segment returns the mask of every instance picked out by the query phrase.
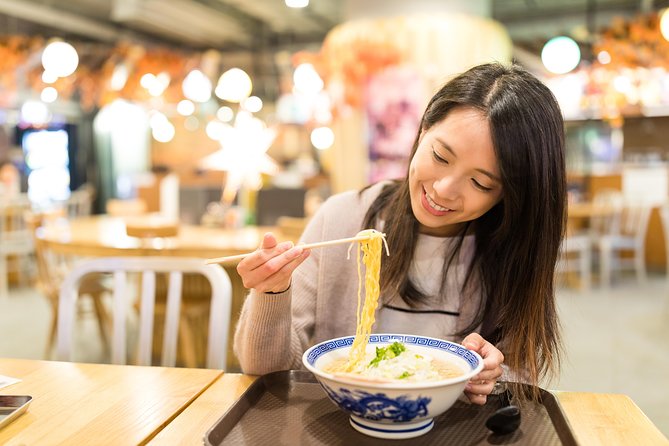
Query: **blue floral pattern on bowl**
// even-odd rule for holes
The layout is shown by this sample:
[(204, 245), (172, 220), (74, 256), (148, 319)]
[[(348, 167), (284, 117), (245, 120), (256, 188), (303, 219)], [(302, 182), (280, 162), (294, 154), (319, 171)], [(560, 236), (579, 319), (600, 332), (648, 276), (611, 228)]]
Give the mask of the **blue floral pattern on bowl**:
[(384, 393), (377, 393), (373, 394), (368, 392), (359, 390), (353, 391), (342, 388), (338, 392), (321, 383), (322, 386), (330, 398), (343, 410), (359, 417), (374, 421), (383, 420), (395, 422), (405, 422), (413, 420), (418, 417), (423, 417), (428, 415), (428, 409), (427, 407), (431, 400), (429, 397), (419, 397), (414, 400), (407, 396), (401, 396), (394, 398), (389, 397)]

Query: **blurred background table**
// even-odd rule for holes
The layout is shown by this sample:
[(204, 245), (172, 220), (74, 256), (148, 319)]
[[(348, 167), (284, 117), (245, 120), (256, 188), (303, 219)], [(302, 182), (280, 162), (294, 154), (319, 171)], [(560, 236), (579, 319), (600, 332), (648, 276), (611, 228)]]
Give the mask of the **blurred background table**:
[[(127, 234), (126, 222), (126, 218), (99, 215), (72, 219), (57, 219), (45, 222), (36, 232), (36, 236), (48, 250), (61, 254), (82, 257), (123, 256), (173, 256), (209, 258), (239, 254), (254, 250), (259, 246), (264, 234), (269, 231), (274, 232), (279, 240), (288, 240), (297, 241), (298, 236), (294, 233), (283, 234), (278, 227), (266, 226), (252, 226), (235, 229), (229, 229), (191, 225), (179, 225), (175, 237), (132, 237)], [(228, 264), (223, 266), (231, 279), (233, 290), (233, 300), (229, 339), (232, 340), (240, 309), (247, 292), (237, 272), (235, 264)], [(184, 300), (204, 298), (208, 298), (210, 291), (209, 285), (198, 276), (191, 277), (185, 276), (184, 281)], [(228, 361), (226, 369), (235, 371), (240, 369), (232, 350), (230, 341), (228, 348)], [(147, 227), (151, 227), (151, 217), (134, 217), (127, 221), (139, 227), (141, 218), (146, 218)], [(184, 364), (192, 367), (198, 364)]]

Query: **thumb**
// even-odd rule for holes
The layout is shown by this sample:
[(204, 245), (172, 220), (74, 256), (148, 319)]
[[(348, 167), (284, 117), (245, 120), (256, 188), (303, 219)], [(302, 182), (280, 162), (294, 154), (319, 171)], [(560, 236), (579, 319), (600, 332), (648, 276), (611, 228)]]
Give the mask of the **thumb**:
[(265, 232), (260, 248), (263, 249), (269, 249), (273, 248), (277, 245), (277, 241), (275, 236), (271, 232), (267, 232), (266, 234)]
[(471, 333), (463, 339), (462, 344), (465, 347), (470, 350), (479, 351), (483, 346), (485, 342), (483, 338), (477, 333)]

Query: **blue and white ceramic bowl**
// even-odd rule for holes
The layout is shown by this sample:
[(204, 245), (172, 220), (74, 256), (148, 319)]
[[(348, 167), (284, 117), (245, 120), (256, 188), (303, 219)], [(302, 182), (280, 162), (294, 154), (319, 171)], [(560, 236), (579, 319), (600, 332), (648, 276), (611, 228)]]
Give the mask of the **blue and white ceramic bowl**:
[(303, 356), (303, 363), (307, 369), (313, 373), (331, 400), (341, 409), (350, 415), (350, 423), (358, 431), (374, 437), (396, 439), (416, 437), (429, 431), (434, 426), (433, 418), (443, 413), (451, 407), (462, 393), (467, 382), (484, 368), (482, 358), (476, 353), (456, 343), (429, 337), (400, 334), (372, 334), (367, 345), (368, 352), (374, 352), (376, 347), (382, 347), (397, 341), (404, 343), (408, 348), (420, 354), (421, 351), (439, 360), (457, 365), (465, 373), (459, 377), (424, 383), (406, 383), (402, 382), (382, 383), (370, 382), (324, 372), (323, 369), (334, 361), (348, 357), (354, 336), (343, 337), (322, 342), (308, 349)]

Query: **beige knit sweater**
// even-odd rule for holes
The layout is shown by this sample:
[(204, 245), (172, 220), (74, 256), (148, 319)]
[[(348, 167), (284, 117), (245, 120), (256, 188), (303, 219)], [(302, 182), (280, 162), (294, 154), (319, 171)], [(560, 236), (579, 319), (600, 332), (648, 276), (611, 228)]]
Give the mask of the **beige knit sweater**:
[[(356, 316), (358, 283), (357, 268), (355, 258), (347, 259), (348, 245), (338, 245), (323, 249), (314, 249), (306, 261), (294, 271), (290, 289), (280, 294), (258, 293), (252, 289), (244, 303), (235, 335), (234, 349), (245, 374), (265, 374), (273, 371), (302, 368), (301, 357), (305, 350), (316, 343), (336, 337), (354, 335), (356, 330)], [(381, 191), (383, 184), (377, 184), (360, 194), (355, 190), (330, 197), (320, 208), (308, 225), (300, 240), (306, 243), (349, 237), (361, 230), (362, 221), (370, 205)], [(455, 318), (453, 325), (455, 331), (459, 331), (471, 321), (480, 299), (477, 290), (466, 297), (460, 297), (458, 282), (449, 280), (450, 294), (457, 293), (456, 308), (460, 316), (429, 315), (399, 312), (392, 317), (392, 330), (379, 331), (375, 325), (374, 331), (437, 336), (459, 342), (451, 333), (435, 333), (434, 328), (437, 324), (419, 318)], [(473, 237), (467, 237), (460, 257), (466, 264), (473, 250)], [(394, 303), (402, 301), (396, 296), (385, 296), (385, 300)], [(464, 270), (466, 265), (460, 265), (459, 270)], [(434, 260), (443, 263), (443, 258)]]

